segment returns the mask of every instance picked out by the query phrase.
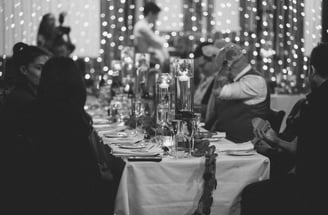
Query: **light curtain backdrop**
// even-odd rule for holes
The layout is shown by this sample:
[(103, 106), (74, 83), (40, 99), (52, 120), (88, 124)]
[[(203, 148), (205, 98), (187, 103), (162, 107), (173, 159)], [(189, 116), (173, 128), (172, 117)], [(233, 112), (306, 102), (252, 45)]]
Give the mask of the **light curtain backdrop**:
[[(77, 48), (72, 55), (94, 57), (99, 56), (100, 44), (100, 2), (105, 0), (0, 0), (0, 55), (11, 55), (12, 47), (16, 42), (21, 41), (31, 44), (35, 44), (37, 29), (42, 16), (46, 13), (50, 12), (54, 13), (57, 17), (60, 12), (65, 11), (68, 13), (64, 24), (72, 27), (71, 37)], [(309, 54), (313, 46), (319, 42), (321, 38), (321, 0), (305, 0), (304, 45), (306, 55)], [(213, 14), (215, 25), (215, 30), (232, 31), (236, 31), (240, 30), (239, 17), (239, 0), (215, 0)], [(181, 0), (162, 0), (157, 2), (163, 8), (159, 22), (158, 30), (165, 31), (182, 31), (182, 13), (185, 1)], [(136, 7), (143, 6), (143, 0), (136, 0)], [(203, 0), (201, 4), (205, 7), (209, 0)], [(137, 15), (141, 12), (137, 9)]]
[(305, 0), (305, 12), (304, 33), (304, 38), (305, 42), (304, 43), (305, 53), (308, 57), (309, 56), (312, 49), (317, 43), (321, 41), (321, 12), (322, 0)]
[(66, 10), (67, 14), (65, 18), (64, 26), (71, 26), (71, 31), (70, 35), (73, 43), (76, 45), (76, 49), (72, 55), (94, 57), (99, 56), (100, 42), (100, 0), (0, 0), (0, 55), (12, 55), (12, 48), (15, 43), (21, 41), (30, 44), (36, 44), (36, 37), (39, 24), (43, 15), (50, 12), (56, 15), (58, 25), (58, 14)]

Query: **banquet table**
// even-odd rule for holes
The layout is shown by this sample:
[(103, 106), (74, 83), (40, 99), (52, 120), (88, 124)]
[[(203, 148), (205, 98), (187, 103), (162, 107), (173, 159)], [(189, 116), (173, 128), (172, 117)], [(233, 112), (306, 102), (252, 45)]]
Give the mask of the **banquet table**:
[[(197, 207), (203, 191), (203, 176), (205, 169), (205, 157), (194, 157), (178, 159), (164, 156), (161, 162), (143, 161), (127, 161), (121, 178), (115, 203), (115, 215), (186, 215), (193, 214)], [(223, 138), (219, 142), (211, 143), (216, 146), (218, 155), (216, 159), (216, 172), (215, 177), (217, 181), (217, 186), (213, 193), (213, 203), (211, 207), (211, 214), (220, 215), (240, 215), (240, 208), (241, 192), (246, 185), (269, 178), (270, 168), (270, 163), (268, 158), (255, 152), (247, 155), (229, 155), (223, 151), (229, 149), (238, 150), (249, 150), (251, 144), (235, 144)], [(104, 111), (94, 109), (89, 109), (90, 114), (94, 117), (94, 126), (106, 144), (110, 145), (115, 153), (121, 154), (124, 150), (117, 147), (118, 139), (105, 137), (107, 132), (113, 133), (121, 131), (130, 132), (125, 125), (104, 123), (104, 116), (100, 114)], [(140, 137), (133, 135), (132, 139), (137, 143)], [(127, 141), (129, 137), (122, 139), (123, 142)], [(150, 150), (157, 151), (156, 146)]]
[[(119, 187), (115, 205), (115, 215), (185, 215), (192, 214), (196, 209), (203, 190), (203, 174), (205, 167), (205, 157), (200, 157), (182, 158), (184, 159), (165, 158), (160, 162), (128, 162), (123, 172)], [(216, 162), (216, 177), (218, 185), (216, 189), (213, 193), (213, 203), (211, 209), (211, 214), (222, 215), (236, 215), (240, 214), (240, 209), (241, 191), (247, 184), (269, 178), (270, 163), (268, 158), (256, 153), (252, 155), (244, 156), (233, 156), (219, 153)]]

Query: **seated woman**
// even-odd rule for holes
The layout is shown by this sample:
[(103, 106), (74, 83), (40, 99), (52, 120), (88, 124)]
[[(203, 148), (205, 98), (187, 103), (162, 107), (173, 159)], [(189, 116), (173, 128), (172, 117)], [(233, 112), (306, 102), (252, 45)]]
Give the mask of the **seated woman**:
[(12, 106), (9, 108), (22, 108), (29, 102), (35, 99), (43, 65), (45, 64), (51, 54), (46, 50), (35, 46), (31, 46), (21, 42), (14, 44), (13, 51), (13, 55), (11, 61), (12, 66), (12, 70), (6, 72), (5, 76), (10, 76), (13, 80), (14, 84), (14, 88), (12, 92), (4, 99), (6, 104)]
[(36, 98), (37, 94), (37, 88), (39, 84), (39, 80), (41, 75), (41, 71), (43, 66), (49, 58), (50, 53), (36, 46), (30, 46), (24, 43), (19, 42), (14, 45), (13, 50), (13, 56), (11, 60), (12, 66), (12, 70), (6, 72), (5, 76), (11, 76), (14, 83), (14, 87), (4, 99), (4, 103), (0, 115), (0, 129), (2, 140), (8, 144), (7, 146), (12, 148), (13, 156), (19, 158), (24, 154), (24, 145), (26, 141), (21, 138), (22, 137), (21, 133), (23, 129), (21, 121), (30, 114), (28, 107)]
[(84, 109), (86, 98), (86, 90), (82, 74), (77, 68), (75, 63), (72, 59), (64, 57), (54, 57), (47, 62), (43, 70), (38, 91), (38, 97), (34, 109), (33, 121), (27, 121), (26, 132), (33, 142), (33, 146), (35, 151), (33, 171), (35, 178), (35, 191), (41, 197), (37, 203), (45, 213), (72, 214), (110, 214), (113, 209), (113, 204), (110, 202), (112, 191), (103, 188), (100, 178), (98, 166), (90, 144), (89, 136), (92, 130), (92, 126), (91, 119)]
[[(5, 79), (12, 81), (14, 87), (4, 99), (4, 103), (0, 113), (0, 123), (1, 151), (4, 154), (0, 156), (7, 162), (5, 173), (9, 182), (6, 187), (9, 191), (9, 194), (6, 198), (16, 204), (25, 203), (27, 207), (28, 205), (26, 196), (21, 195), (22, 191), (27, 188), (27, 181), (25, 177), (23, 179), (22, 175), (28, 175), (30, 171), (27, 171), (28, 164), (27, 159), (30, 155), (29, 140), (23, 136), (24, 128), (23, 121), (32, 114), (29, 108), (36, 99), (37, 95), (37, 89), (43, 66), (49, 58), (49, 52), (38, 47), (19, 42), (14, 45), (13, 50), (13, 55), (11, 59), (11, 70), (7, 70), (5, 74)], [(21, 205), (23, 207), (14, 207), (13, 211), (24, 207)]]

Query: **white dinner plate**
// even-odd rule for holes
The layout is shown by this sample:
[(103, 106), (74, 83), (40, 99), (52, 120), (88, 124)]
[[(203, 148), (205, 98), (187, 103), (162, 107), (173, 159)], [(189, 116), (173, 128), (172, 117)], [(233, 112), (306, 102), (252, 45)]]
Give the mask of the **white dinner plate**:
[(107, 132), (102, 134), (104, 135), (104, 136), (108, 138), (124, 138), (128, 137), (128, 134), (125, 132)]
[(245, 151), (239, 150), (241, 151), (226, 151), (227, 156), (228, 155), (235, 156), (249, 156), (254, 155), (257, 153), (254, 151)]
[(109, 124), (109, 121), (107, 119), (95, 118), (93, 120), (94, 125), (95, 124), (99, 124), (97, 125), (102, 124)]
[(145, 146), (137, 145), (121, 145), (118, 147), (125, 149), (140, 149), (145, 148)]

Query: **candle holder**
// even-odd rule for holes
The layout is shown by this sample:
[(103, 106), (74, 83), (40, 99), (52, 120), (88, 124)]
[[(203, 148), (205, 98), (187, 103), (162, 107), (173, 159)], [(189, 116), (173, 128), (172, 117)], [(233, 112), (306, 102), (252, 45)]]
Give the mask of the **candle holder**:
[(120, 60), (112, 60), (111, 63), (111, 71), (112, 71), (110, 75), (111, 75), (112, 83), (112, 89), (116, 96), (117, 95), (123, 93), (122, 78), (122, 64)]
[(194, 82), (193, 77), (194, 79), (194, 64), (193, 59), (177, 59), (176, 63), (175, 78), (175, 100), (176, 116), (181, 119), (188, 118), (192, 117), (193, 107), (193, 100)]
[(124, 91), (127, 93), (133, 89), (134, 89), (134, 85), (135, 79), (133, 72), (134, 64), (134, 59), (135, 51), (134, 47), (132, 47), (126, 46), (122, 48), (121, 53), (122, 73), (122, 83), (124, 87), (123, 91)]
[(168, 73), (161, 73), (157, 75), (156, 84), (156, 124), (157, 122), (156, 134), (165, 146), (169, 146), (173, 145), (172, 136), (171, 132), (170, 131), (168, 120), (169, 120), (170, 109), (171, 105), (172, 79), (171, 75)]
[(132, 73), (133, 69), (135, 51), (134, 47), (126, 46), (122, 48), (121, 53), (121, 57), (122, 67), (124, 71), (124, 72), (128, 72)]

